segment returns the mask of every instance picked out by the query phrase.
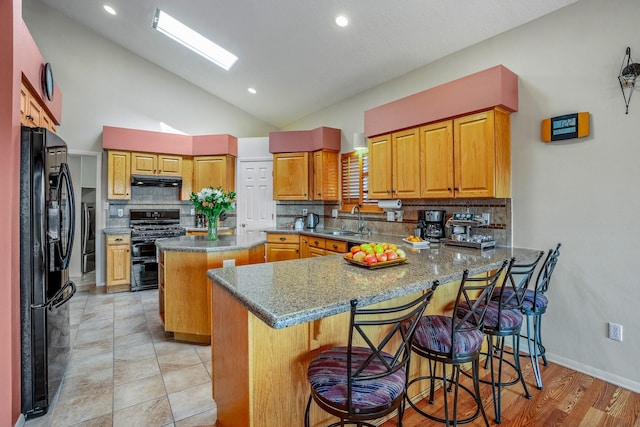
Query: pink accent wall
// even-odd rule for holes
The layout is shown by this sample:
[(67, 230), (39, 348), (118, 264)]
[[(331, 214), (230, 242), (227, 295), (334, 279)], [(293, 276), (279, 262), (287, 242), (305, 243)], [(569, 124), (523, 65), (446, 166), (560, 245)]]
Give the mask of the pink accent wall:
[(327, 127), (320, 127), (313, 130), (287, 131), (282, 131), (270, 132), (269, 137), (269, 152), (274, 153), (299, 152), (308, 152), (326, 149), (336, 151), (340, 151), (341, 147), (341, 130)]
[(518, 110), (518, 76), (501, 64), (483, 71), (446, 83), (366, 111), (364, 119), (364, 129), (366, 136), (370, 137), (466, 114), (499, 106), (513, 112)]
[(103, 132), (102, 145), (104, 149), (111, 149), (184, 155), (222, 155), (229, 154), (237, 157), (238, 150), (236, 137), (226, 134), (193, 136), (124, 128), (103, 126)]

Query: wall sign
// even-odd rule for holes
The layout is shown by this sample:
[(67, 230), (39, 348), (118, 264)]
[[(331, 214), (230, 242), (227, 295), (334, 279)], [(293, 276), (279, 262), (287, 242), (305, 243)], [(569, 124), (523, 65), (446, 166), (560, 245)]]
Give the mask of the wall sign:
[(584, 137), (589, 135), (589, 112), (579, 112), (550, 118), (543, 120), (541, 128), (541, 138), (543, 142), (557, 141)]

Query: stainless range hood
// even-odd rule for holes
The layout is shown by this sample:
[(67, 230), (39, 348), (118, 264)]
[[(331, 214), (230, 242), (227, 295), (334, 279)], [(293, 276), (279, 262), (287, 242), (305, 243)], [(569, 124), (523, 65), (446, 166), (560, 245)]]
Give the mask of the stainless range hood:
[(131, 184), (134, 186), (145, 186), (168, 187), (180, 187), (182, 184), (182, 177), (168, 176), (142, 175), (131, 175)]

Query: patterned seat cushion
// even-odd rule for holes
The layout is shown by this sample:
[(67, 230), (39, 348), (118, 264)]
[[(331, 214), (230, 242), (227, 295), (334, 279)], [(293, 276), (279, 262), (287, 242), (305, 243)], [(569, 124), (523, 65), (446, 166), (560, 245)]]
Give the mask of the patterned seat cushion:
[[(348, 393), (347, 376), (347, 359), (348, 347), (335, 347), (320, 354), (312, 361), (308, 369), (307, 376), (313, 390), (323, 399), (340, 408), (347, 410), (347, 397)], [(403, 393), (406, 380), (404, 368), (390, 375), (373, 380), (355, 381), (353, 385), (352, 401), (353, 407), (357, 409), (386, 408)], [(370, 348), (352, 347), (352, 367), (358, 367), (371, 353)], [(362, 375), (370, 375), (376, 373), (384, 372), (386, 369), (380, 361), (374, 359)], [(385, 359), (392, 361), (392, 356), (383, 352)]]
[[(535, 291), (530, 289), (527, 289), (524, 295), (524, 300), (522, 308), (522, 312), (529, 312), (536, 313), (534, 312), (544, 311), (548, 305), (548, 298), (544, 294), (540, 293), (537, 294), (537, 298), (535, 298)], [(513, 289), (505, 289), (503, 294), (503, 298), (510, 298), (508, 297), (514, 293)], [(494, 293), (493, 300), (499, 300), (499, 293)], [(535, 311), (533, 306), (534, 300), (535, 299)], [(495, 290), (499, 292), (498, 288)]]
[[(519, 329), (522, 324), (523, 318), (520, 310), (514, 309), (502, 309), (500, 320), (500, 325), (498, 325), (498, 317), (499, 305), (497, 301), (490, 301), (484, 319), (484, 328), (499, 330), (510, 330)], [(465, 313), (469, 311), (469, 306), (465, 303), (459, 304), (459, 318)]]
[[(451, 354), (451, 334), (452, 329), (451, 318), (447, 316), (431, 315), (422, 317), (415, 331), (413, 339), (413, 345), (423, 349), (445, 354)], [(471, 331), (462, 331), (457, 333), (453, 355), (464, 355), (471, 354), (480, 350), (483, 340), (483, 335), (482, 331), (476, 329)]]

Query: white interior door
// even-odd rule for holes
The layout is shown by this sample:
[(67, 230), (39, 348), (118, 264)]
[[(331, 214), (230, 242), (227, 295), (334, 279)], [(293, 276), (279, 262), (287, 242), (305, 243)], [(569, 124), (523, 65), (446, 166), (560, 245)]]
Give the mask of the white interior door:
[(238, 165), (237, 206), (237, 233), (241, 233), (246, 230), (261, 230), (275, 227), (275, 210), (276, 204), (273, 198), (273, 160), (239, 160)]

